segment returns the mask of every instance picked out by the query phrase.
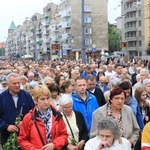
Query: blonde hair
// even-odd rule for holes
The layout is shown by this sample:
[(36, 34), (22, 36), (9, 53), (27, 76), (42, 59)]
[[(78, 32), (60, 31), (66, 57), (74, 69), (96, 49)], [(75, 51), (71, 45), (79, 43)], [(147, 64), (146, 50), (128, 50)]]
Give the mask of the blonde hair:
[(44, 85), (37, 85), (36, 87), (35, 85), (33, 92), (33, 96), (35, 100), (38, 100), (39, 97), (43, 95), (49, 96), (47, 97), (50, 98), (51, 97), (51, 93), (48, 88)]

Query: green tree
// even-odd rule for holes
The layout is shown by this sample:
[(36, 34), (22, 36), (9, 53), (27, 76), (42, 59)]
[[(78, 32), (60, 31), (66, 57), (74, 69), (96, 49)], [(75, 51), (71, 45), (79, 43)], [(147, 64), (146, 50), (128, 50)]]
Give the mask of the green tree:
[(111, 53), (115, 51), (120, 51), (121, 49), (121, 30), (115, 28), (113, 24), (108, 23), (108, 37), (109, 51)]

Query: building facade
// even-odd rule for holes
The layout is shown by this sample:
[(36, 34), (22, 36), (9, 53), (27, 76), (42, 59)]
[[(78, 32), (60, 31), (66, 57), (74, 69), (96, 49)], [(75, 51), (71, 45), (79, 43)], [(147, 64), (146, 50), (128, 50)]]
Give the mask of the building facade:
[(129, 57), (136, 57), (147, 58), (150, 53), (150, 11), (150, 1), (148, 0), (123, 0), (121, 1), (122, 25), (122, 42), (126, 42), (126, 46), (121, 50), (126, 51), (129, 53)]
[[(69, 0), (64, 0), (58, 5), (51, 3), (46, 5), (43, 9), (43, 14), (36, 13), (32, 17), (25, 20), (22, 25), (17, 26), (16, 28), (10, 29), (8, 31), (7, 46), (7, 50), (8, 56), (12, 59), (16, 57), (20, 58), (26, 54), (30, 54), (37, 58), (37, 60), (42, 59), (53, 59), (57, 57), (61, 58), (72, 59), (77, 59), (81, 57), (82, 37), (81, 6), (81, 1)], [(102, 50), (108, 50), (108, 32), (107, 1), (105, 0), (98, 1), (96, 0), (90, 1), (92, 0), (86, 0), (84, 8), (84, 21), (85, 25), (84, 29), (85, 35), (85, 49), (87, 57), (90, 55), (94, 58), (95, 57), (99, 57)]]

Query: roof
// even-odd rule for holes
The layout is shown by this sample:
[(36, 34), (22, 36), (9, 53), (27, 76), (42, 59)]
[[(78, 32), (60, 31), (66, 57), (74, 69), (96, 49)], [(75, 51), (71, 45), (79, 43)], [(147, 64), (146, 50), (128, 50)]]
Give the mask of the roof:
[(15, 30), (16, 28), (16, 27), (13, 21), (12, 21), (10, 26), (9, 29), (10, 30)]

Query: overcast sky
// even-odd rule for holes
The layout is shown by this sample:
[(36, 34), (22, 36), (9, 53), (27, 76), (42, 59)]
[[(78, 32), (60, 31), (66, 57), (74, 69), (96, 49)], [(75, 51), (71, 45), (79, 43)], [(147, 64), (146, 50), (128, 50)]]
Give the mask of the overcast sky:
[[(26, 17), (30, 17), (35, 13), (37, 12), (42, 13), (42, 8), (47, 5), (45, 4), (52, 2), (57, 3), (60, 1), (58, 0), (0, 0), (0, 7), (1, 5), (0, 12), (0, 42), (2, 42), (6, 40), (8, 29), (12, 21), (12, 19), (17, 27), (20, 23), (21, 26)], [(116, 18), (121, 14), (120, 6), (121, 0), (107, 0), (108, 2), (108, 21), (112, 23), (114, 23)]]

